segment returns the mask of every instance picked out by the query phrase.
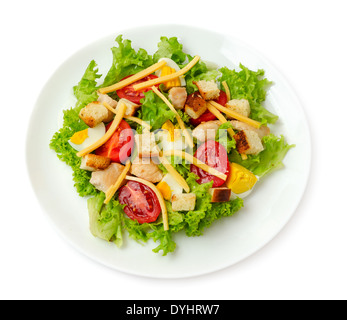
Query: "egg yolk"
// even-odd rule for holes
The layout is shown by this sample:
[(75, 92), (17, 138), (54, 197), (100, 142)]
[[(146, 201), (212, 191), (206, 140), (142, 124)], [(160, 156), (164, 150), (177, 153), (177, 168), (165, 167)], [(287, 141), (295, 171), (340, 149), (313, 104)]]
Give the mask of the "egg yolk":
[(226, 182), (227, 187), (231, 189), (233, 193), (237, 194), (241, 194), (253, 188), (256, 182), (257, 182), (257, 178), (256, 177), (252, 172), (240, 165), (235, 163), (231, 163), (231, 172)]
[(171, 199), (171, 196), (172, 192), (170, 187), (169, 186), (165, 181), (161, 181), (157, 186), (158, 189), (163, 196), (164, 199), (168, 201), (172, 200)]
[(75, 144), (78, 145), (82, 144), (88, 137), (88, 129), (86, 129), (75, 133), (71, 138), (70, 141)]

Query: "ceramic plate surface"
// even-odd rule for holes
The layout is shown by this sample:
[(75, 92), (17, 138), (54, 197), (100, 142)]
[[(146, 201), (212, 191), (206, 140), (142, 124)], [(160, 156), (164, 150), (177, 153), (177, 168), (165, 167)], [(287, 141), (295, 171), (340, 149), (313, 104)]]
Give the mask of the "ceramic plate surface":
[[(160, 278), (180, 278), (200, 275), (216, 271), (234, 264), (246, 258), (260, 249), (278, 234), (296, 210), (305, 190), (310, 170), (311, 148), (309, 130), (303, 109), (294, 92), (285, 79), (264, 57), (251, 47), (229, 36), (187, 26), (165, 25), (146, 27), (120, 31), (110, 36), (90, 44), (73, 55), (58, 68), (42, 90), (32, 114), (27, 137), (27, 164), (31, 181), (40, 204), (55, 226), (60, 234), (79, 250), (92, 259), (117, 270), (136, 275)], [(241, 63), (252, 70), (265, 69), (265, 76), (275, 84), (269, 89), (265, 106), (280, 117), (278, 123), (270, 128), (276, 134), (284, 134), (289, 144), (297, 144), (288, 153), (284, 161), (285, 167), (273, 173), (258, 183), (253, 192), (245, 201), (245, 206), (235, 216), (217, 221), (199, 237), (186, 237), (184, 233), (176, 234), (174, 238), (178, 246), (175, 252), (164, 257), (151, 251), (157, 245), (152, 242), (142, 245), (126, 238), (124, 246), (120, 249), (113, 244), (93, 237), (89, 231), (89, 225), (86, 199), (79, 197), (74, 188), (72, 178), (72, 171), (65, 163), (61, 162), (49, 147), (50, 140), (62, 123), (62, 110), (74, 106), (75, 101), (71, 89), (78, 83), (90, 61), (94, 59), (98, 64), (99, 72), (105, 75), (112, 62), (111, 47), (115, 46), (115, 39), (118, 34), (123, 34), (125, 38), (130, 39), (135, 48), (145, 48), (150, 55), (155, 52), (161, 36), (176, 36), (183, 45), (186, 52), (192, 55), (199, 54), (203, 60), (214, 62), (221, 66), (236, 67)]]

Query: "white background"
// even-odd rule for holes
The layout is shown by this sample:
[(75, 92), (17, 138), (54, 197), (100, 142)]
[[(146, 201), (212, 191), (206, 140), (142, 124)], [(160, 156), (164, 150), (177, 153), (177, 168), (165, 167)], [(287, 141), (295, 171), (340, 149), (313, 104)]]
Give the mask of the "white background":
[[(1, 139), (1, 171), (0, 268), (0, 299), (347, 299), (347, 249), (346, 168), (347, 50), (346, 37), (347, 25), (345, 1), (332, 0), (328, 1), (276, 1), (272, 0), (254, 1), (180, 1), (88, 1), (8, 1), (2, 4), (0, 26), (2, 47), (0, 51), (1, 67), (2, 118), (0, 123)], [(124, 29), (148, 24), (175, 23), (203, 27), (225, 32), (255, 47), (279, 69), (295, 90), (305, 109), (312, 135), (312, 169), (308, 187), (301, 203), (291, 220), (277, 237), (257, 253), (236, 265), (212, 274), (184, 280), (159, 280), (137, 277), (117, 272), (101, 265), (80, 254), (60, 237), (49, 222), (34, 195), (26, 172), (25, 153), (25, 138), (30, 115), (41, 88), (62, 62), (82, 47), (100, 38)]]

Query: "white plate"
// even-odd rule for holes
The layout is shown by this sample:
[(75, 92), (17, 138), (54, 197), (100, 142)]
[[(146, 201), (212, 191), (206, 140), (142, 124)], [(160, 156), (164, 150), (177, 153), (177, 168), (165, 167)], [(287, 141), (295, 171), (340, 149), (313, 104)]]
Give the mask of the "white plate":
[[(136, 275), (160, 278), (180, 278), (206, 274), (232, 265), (244, 259), (257, 251), (270, 241), (283, 228), (295, 211), (304, 192), (309, 174), (311, 153), (310, 136), (304, 113), (300, 103), (285, 79), (268, 61), (252, 48), (228, 36), (187, 26), (165, 25), (161, 26), (150, 26), (117, 32), (113, 35), (91, 44), (76, 53), (58, 68), (42, 90), (32, 114), (27, 139), (27, 164), (33, 187), (41, 205), (58, 230), (70, 243), (92, 259), (117, 270)], [(61, 125), (62, 110), (75, 106), (71, 88), (79, 81), (92, 58), (97, 62), (100, 72), (104, 74), (111, 65), (112, 57), (110, 48), (115, 45), (114, 39), (119, 34), (123, 34), (125, 38), (132, 40), (133, 46), (137, 48), (141, 47), (153, 54), (161, 36), (177, 36), (184, 46), (184, 50), (192, 55), (197, 54), (204, 60), (215, 62), (222, 66), (234, 67), (241, 63), (253, 70), (260, 68), (265, 69), (266, 77), (275, 83), (269, 91), (265, 106), (278, 115), (280, 120), (272, 129), (277, 134), (283, 133), (290, 144), (295, 143), (296, 147), (290, 150), (284, 161), (285, 168), (273, 173), (257, 185), (253, 193), (245, 202), (245, 207), (234, 216), (217, 221), (200, 237), (187, 237), (182, 233), (174, 235), (178, 247), (174, 253), (164, 257), (151, 251), (157, 245), (151, 242), (143, 246), (131, 240), (126, 239), (125, 244), (120, 250), (113, 244), (93, 237), (89, 231), (87, 205), (86, 200), (78, 196), (73, 185), (71, 169), (64, 163), (58, 160), (56, 155), (49, 147), (50, 140)]]

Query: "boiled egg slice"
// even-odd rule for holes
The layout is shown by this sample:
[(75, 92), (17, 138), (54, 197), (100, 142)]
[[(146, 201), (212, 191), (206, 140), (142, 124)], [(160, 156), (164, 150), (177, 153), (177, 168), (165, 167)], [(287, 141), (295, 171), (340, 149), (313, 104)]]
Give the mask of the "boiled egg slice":
[[(159, 77), (165, 76), (179, 71), (180, 69), (176, 62), (169, 58), (160, 58), (158, 62), (164, 61), (167, 63), (163, 67), (155, 72), (155, 75)], [(177, 78), (172, 80), (165, 83), (164, 84), (167, 90), (168, 90), (173, 87), (182, 86), (186, 86), (186, 82), (183, 76), (181, 76)]]
[(88, 128), (84, 130), (77, 132), (72, 136), (68, 142), (75, 150), (80, 151), (88, 147), (100, 139), (104, 136), (106, 131), (104, 123), (99, 124), (93, 128)]
[(157, 187), (163, 196), (165, 200), (170, 201), (171, 201), (172, 195), (175, 194), (180, 194), (183, 192), (183, 188), (178, 183), (172, 175), (168, 173), (163, 178), (158, 184)]
[(244, 167), (236, 163), (230, 163), (230, 173), (226, 182), (226, 186), (231, 189), (232, 199), (235, 199), (236, 197), (243, 198), (247, 197), (252, 191), (259, 178), (250, 171)]
[(181, 129), (175, 127), (172, 122), (168, 119), (163, 125), (161, 129), (163, 129), (158, 132), (160, 143), (159, 145), (163, 151), (172, 150), (185, 150), (188, 146), (183, 135), (182, 134)]

